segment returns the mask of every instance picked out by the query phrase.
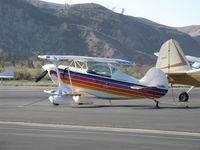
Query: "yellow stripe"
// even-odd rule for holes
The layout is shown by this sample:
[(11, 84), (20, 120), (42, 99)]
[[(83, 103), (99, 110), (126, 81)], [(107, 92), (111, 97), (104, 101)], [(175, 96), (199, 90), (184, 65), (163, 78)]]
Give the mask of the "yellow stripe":
[[(89, 86), (85, 85), (77, 84), (73, 83), (72, 85), (78, 87), (84, 88), (92, 90), (94, 90), (102, 92), (116, 95), (125, 96), (131, 98), (146, 98), (143, 96), (139, 96), (126, 93), (119, 92), (113, 91), (109, 91), (105, 89), (94, 87)], [(70, 85), (70, 82), (64, 81), (62, 79), (63, 82), (69, 85)]]

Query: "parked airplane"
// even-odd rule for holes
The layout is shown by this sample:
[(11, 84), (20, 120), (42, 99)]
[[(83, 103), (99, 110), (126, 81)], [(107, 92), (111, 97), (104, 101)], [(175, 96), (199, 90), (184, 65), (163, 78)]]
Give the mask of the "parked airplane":
[[(75, 56), (47, 55), (38, 56), (38, 57), (50, 61), (54, 64), (48, 64), (43, 66), (44, 72), (36, 79), (36, 83), (43, 78), (47, 74), (49, 75), (53, 82), (58, 85), (57, 91), (51, 90), (43, 91), (52, 95), (48, 98), (52, 103), (56, 105), (69, 103), (64, 99), (63, 95), (70, 95), (76, 103), (82, 103), (79, 98), (81, 95), (76, 93), (82, 92), (90, 94), (100, 98), (104, 98), (109, 100), (114, 99), (118, 99), (148, 98), (154, 100), (157, 108), (159, 102), (155, 99), (162, 97), (167, 93), (168, 89), (168, 81), (166, 76), (160, 69), (156, 68), (151, 68), (142, 79), (139, 80), (129, 75), (124, 73), (117, 68), (110, 64), (129, 65), (133, 65), (133, 63), (129, 61), (119, 59), (105, 58), (93, 57)], [(64, 61), (68, 61), (69, 65), (65, 66), (59, 64)]]
[(188, 92), (189, 93), (194, 87), (200, 87), (200, 69), (192, 69), (183, 52), (179, 44), (176, 40), (172, 39), (171, 39), (167, 41), (161, 46), (161, 47), (156, 64), (156, 68), (160, 68), (161, 70), (167, 74), (169, 82), (173, 84), (175, 83), (187, 85), (191, 85), (191, 88), (187, 91), (182, 92), (179, 96), (179, 101), (183, 102), (187, 102), (189, 98)]
[(0, 79), (7, 78), (7, 79), (10, 78), (14, 78), (14, 73), (13, 69), (10, 69), (2, 73), (0, 73)]

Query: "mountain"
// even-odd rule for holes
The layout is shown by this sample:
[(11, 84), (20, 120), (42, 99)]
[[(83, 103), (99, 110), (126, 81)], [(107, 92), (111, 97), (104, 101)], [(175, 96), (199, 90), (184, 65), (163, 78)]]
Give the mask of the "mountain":
[(180, 31), (186, 33), (192, 36), (193, 37), (200, 36), (200, 25), (192, 25), (190, 26), (182, 27), (176, 28)]
[(66, 6), (62, 4), (60, 4), (47, 2), (38, 0), (26, 0), (26, 1), (35, 6), (38, 7), (48, 9), (46, 8), (51, 9), (62, 9)]
[(173, 28), (158, 24), (144, 18), (139, 18), (116, 13), (100, 5), (92, 3), (85, 4), (69, 5), (67, 4), (63, 5), (33, 0), (0, 0), (0, 49), (1, 57), (8, 56), (12, 59), (19, 60), (26, 60), (34, 55), (43, 54), (60, 54), (81, 55), (105, 57), (112, 57), (131, 60), (139, 64), (154, 64), (156, 59), (152, 54), (159, 49), (166, 40), (173, 38), (179, 42), (186, 54), (195, 55), (200, 55), (200, 44), (188, 35)]
[(185, 33), (190, 35), (191, 36), (200, 43), (200, 25), (193, 25), (189, 26), (176, 28), (177, 30)]

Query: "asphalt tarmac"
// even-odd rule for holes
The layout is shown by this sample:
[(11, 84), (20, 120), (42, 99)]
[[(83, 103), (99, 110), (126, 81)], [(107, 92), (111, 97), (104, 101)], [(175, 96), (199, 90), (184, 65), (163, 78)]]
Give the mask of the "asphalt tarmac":
[(94, 104), (90, 105), (81, 105), (79, 106), (74, 104), (58, 106), (53, 106), (48, 100), (48, 95), (42, 92), (44, 89), (48, 89), (50, 88), (32, 87), (4, 87), (0, 86), (0, 150), (8, 150), (13, 149), (18, 150), (25, 150), (46, 149), (50, 150), (77, 149), (85, 150), (94, 149), (100, 150), (104, 149), (119, 150), (125, 149), (150, 150), (200, 150), (200, 89), (193, 89), (190, 94), (190, 99), (187, 104), (178, 102), (177, 97), (178, 93), (185, 89), (174, 89), (172, 95), (172, 90), (169, 91), (168, 95), (160, 99), (160, 109), (155, 109), (155, 103), (151, 100), (145, 99), (114, 101), (110, 103), (106, 100), (98, 99), (91, 97), (89, 98), (93, 100)]

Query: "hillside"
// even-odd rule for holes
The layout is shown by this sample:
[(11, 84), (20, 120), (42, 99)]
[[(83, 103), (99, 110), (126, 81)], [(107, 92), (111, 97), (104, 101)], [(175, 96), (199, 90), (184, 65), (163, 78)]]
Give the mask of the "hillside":
[(190, 26), (182, 27), (176, 28), (180, 31), (186, 33), (192, 36), (193, 37), (200, 36), (200, 25), (192, 25)]
[(190, 25), (192, 26), (181, 27), (177, 28), (177, 30), (185, 33), (190, 35), (191, 36), (200, 43), (200, 25)]
[(5, 61), (10, 61), (14, 59), (16, 61), (21, 60), (25, 60), (34, 55), (43, 54), (60, 54), (83, 55), (91, 56), (112, 57), (131, 60), (140, 64), (151, 64), (155, 63), (155, 57), (151, 54), (159, 49), (163, 42), (171, 38), (173, 38), (179, 41), (185, 53), (193, 55), (200, 55), (200, 44), (188, 35), (166, 26), (155, 23), (142, 18), (138, 18), (115, 13), (108, 9), (100, 5), (91, 3), (89, 4), (67, 5), (60, 5), (44, 2), (40, 2), (36, 0), (0, 0), (0, 44), (1, 62), (5, 57), (3, 56), (9, 56), (10, 59)]

